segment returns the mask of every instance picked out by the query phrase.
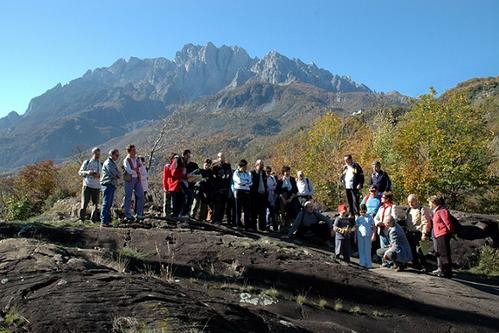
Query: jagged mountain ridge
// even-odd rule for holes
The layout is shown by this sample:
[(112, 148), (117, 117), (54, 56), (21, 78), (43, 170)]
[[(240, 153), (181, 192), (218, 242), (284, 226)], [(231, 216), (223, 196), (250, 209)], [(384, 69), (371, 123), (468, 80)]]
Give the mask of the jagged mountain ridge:
[(290, 59), (276, 52), (271, 52), (261, 59), (251, 57), (244, 49), (237, 46), (216, 46), (210, 43), (203, 46), (188, 44), (178, 51), (173, 61), (163, 58), (147, 59), (131, 58), (127, 61), (121, 58), (110, 66), (87, 71), (83, 76), (63, 85), (59, 84), (41, 95), (32, 99), (26, 112), (21, 116), (10, 116), (0, 119), (0, 172), (44, 159), (61, 160), (71, 155), (77, 148), (84, 149), (125, 134), (152, 121), (166, 117), (178, 106), (190, 103), (201, 97), (213, 95), (225, 91), (229, 91), (242, 86), (263, 83), (274, 85), (288, 85), (294, 82), (300, 82), (334, 93), (371, 93), (370, 88), (352, 81), (349, 77), (335, 75), (312, 64), (306, 64), (297, 59)]

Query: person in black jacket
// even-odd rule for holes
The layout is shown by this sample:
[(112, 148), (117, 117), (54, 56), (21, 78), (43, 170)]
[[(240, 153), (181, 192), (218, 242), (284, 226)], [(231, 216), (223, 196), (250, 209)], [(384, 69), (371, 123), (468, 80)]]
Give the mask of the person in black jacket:
[(300, 211), (301, 207), (297, 197), (298, 190), (296, 180), (295, 178), (291, 176), (291, 168), (288, 166), (283, 166), (281, 172), (282, 170), (282, 177), (278, 180), (276, 189), (276, 193), (279, 197), (280, 204), (281, 208), (281, 215), (283, 215), (282, 223), (284, 227), (288, 227), (290, 224), (296, 217)]
[[(226, 162), (224, 155), (221, 151), (218, 155), (218, 160), (213, 165), (213, 182), (212, 182), (214, 189), (214, 207), (212, 221), (215, 224), (221, 224), (230, 200), (231, 184), (232, 174), (233, 172), (230, 164)], [(227, 213), (227, 222), (230, 226), (232, 223), (232, 213)]]
[(203, 168), (199, 170), (200, 176), (203, 178), (197, 182), (194, 187), (194, 200), (191, 211), (191, 217), (195, 219), (199, 211), (199, 220), (206, 220), (208, 213), (208, 208), (212, 208), (213, 197), (214, 193), (212, 181), (213, 179), (212, 163), (211, 159), (206, 159), (203, 164)]
[(251, 213), (252, 218), (251, 225), (252, 223), (252, 228), (256, 229), (258, 219), (258, 228), (261, 232), (266, 229), (266, 218), (267, 196), (267, 176), (265, 172), (263, 160), (257, 160), (255, 164), (255, 168), (251, 171), (252, 181), (252, 185), (250, 190), (252, 214)]
[(345, 165), (343, 169), (342, 174), (340, 179), (343, 185), (346, 190), (346, 194), (349, 208), (349, 211), (352, 216), (359, 215), (360, 191), (364, 184), (364, 175), (363, 171), (361, 167), (358, 163), (354, 162), (352, 156), (349, 154), (344, 156)]
[(391, 191), (391, 181), (387, 173), (382, 170), (381, 169), (381, 163), (378, 161), (374, 161), (372, 165), (372, 169), (373, 171), (369, 179), (369, 187), (373, 186), (373, 185), (377, 187), (379, 193), (382, 193)]

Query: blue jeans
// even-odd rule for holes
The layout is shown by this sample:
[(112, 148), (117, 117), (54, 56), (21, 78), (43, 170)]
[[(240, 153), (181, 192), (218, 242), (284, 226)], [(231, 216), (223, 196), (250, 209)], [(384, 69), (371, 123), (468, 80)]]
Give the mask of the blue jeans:
[(135, 204), (135, 212), (138, 217), (143, 217), (144, 198), (144, 194), (141, 182), (138, 178), (132, 178), (131, 182), (124, 181), (125, 195), (125, 200), (124, 204), (125, 216), (127, 218), (132, 218), (131, 208), (131, 204), (133, 196), (134, 190), (137, 202)]
[(101, 221), (101, 224), (105, 225), (109, 225), (111, 221), (111, 208), (113, 204), (114, 196), (116, 188), (114, 185), (109, 185), (105, 186), (102, 186), (103, 197), (102, 200)]

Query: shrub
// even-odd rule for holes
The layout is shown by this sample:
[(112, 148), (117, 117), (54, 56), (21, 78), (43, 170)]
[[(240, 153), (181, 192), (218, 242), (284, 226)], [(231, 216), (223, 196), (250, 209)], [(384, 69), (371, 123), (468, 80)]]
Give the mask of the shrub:
[(496, 249), (490, 246), (484, 246), (480, 251), (479, 261), (477, 266), (473, 267), (470, 271), (473, 273), (483, 275), (494, 277), (495, 276), (499, 276), (499, 249)]
[(19, 197), (10, 196), (6, 198), (5, 203), (6, 218), (9, 220), (25, 220), (40, 213), (40, 207), (31, 201), (27, 194), (24, 194)]

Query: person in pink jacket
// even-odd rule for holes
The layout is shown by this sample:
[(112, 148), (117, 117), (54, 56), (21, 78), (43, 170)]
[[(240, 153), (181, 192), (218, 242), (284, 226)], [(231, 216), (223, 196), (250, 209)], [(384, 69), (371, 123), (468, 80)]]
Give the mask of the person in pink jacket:
[(433, 212), (432, 223), (433, 244), (437, 261), (438, 269), (432, 272), (436, 276), (448, 278), (452, 278), (452, 267), (450, 243), (451, 237), (454, 231), (449, 212), (443, 205), (442, 199), (436, 196), (432, 196), (427, 200)]

